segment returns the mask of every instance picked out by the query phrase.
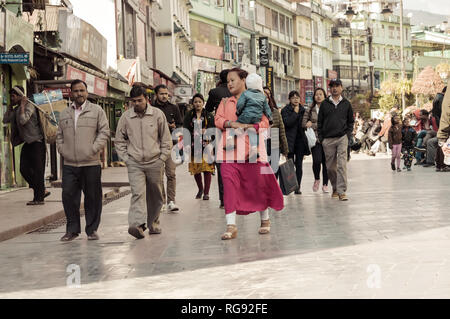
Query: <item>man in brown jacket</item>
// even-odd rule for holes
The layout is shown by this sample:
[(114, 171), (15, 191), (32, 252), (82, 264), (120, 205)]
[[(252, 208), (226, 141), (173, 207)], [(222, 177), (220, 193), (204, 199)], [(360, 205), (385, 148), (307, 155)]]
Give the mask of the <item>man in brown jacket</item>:
[(168, 122), (163, 112), (157, 108), (150, 105), (146, 91), (142, 86), (134, 86), (130, 93), (130, 107), (122, 116), (119, 121), (115, 137), (115, 145), (117, 153), (127, 166), (132, 195), (128, 217), (129, 225), (128, 233), (138, 239), (142, 239), (147, 225), (150, 234), (158, 234), (162, 232), (159, 226), (159, 216), (163, 202), (162, 187), (164, 163), (169, 159), (172, 143)]
[(80, 210), (81, 189), (84, 194), (84, 203), (86, 223), (85, 230), (88, 236), (88, 240), (99, 240), (97, 230), (99, 226), (102, 207), (102, 197), (100, 152), (105, 146), (110, 135), (109, 127), (106, 115), (101, 107), (87, 101), (88, 93), (86, 83), (80, 80), (74, 80), (71, 85), (71, 95), (74, 103), (60, 114), (59, 126), (56, 144), (58, 151), (64, 159), (62, 182), (62, 199), (67, 220), (66, 233), (60, 241), (70, 241), (76, 238), (81, 233), (80, 220)]

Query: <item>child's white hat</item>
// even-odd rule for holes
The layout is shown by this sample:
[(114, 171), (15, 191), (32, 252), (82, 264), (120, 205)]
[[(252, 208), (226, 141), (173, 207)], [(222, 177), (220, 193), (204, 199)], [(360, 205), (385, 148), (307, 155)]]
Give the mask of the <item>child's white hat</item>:
[(263, 88), (262, 79), (259, 75), (255, 73), (252, 73), (248, 75), (246, 79), (246, 83), (247, 89), (254, 89), (259, 90), (263, 93), (264, 93)]

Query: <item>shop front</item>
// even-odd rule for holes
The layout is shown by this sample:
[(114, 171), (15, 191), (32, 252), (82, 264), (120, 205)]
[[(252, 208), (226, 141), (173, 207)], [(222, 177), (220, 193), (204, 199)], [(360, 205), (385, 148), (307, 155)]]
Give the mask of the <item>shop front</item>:
[(7, 109), (10, 102), (9, 91), (13, 86), (18, 85), (23, 86), (28, 96), (27, 83), (30, 76), (28, 70), (29, 66), (33, 64), (33, 41), (34, 37), (32, 25), (8, 10), (3, 10), (0, 14), (0, 50), (1, 54), (0, 67), (0, 100), (1, 104), (0, 109), (0, 189), (27, 186), (20, 173), (20, 158), (21, 146), (13, 148), (11, 144), (11, 133), (9, 124), (2, 124), (3, 116)]

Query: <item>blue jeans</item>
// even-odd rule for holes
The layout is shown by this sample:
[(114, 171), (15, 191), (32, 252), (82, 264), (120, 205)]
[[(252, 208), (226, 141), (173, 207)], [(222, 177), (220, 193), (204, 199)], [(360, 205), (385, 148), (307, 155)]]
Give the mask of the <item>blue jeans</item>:
[[(426, 130), (422, 130), (418, 133), (417, 138), (416, 148), (417, 147), (422, 147), (424, 137), (426, 136), (427, 132)], [(419, 162), (420, 162), (423, 157), (424, 157), (424, 153), (422, 152), (416, 151), (415, 157), (418, 163)]]

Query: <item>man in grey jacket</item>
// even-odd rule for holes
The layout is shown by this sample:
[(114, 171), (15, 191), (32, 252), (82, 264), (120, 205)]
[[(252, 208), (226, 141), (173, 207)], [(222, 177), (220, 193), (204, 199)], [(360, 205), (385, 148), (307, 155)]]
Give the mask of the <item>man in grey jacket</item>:
[[(44, 178), (45, 169), (46, 149), (44, 137), (39, 123), (38, 112), (35, 107), (28, 100), (24, 93), (23, 87), (15, 86), (9, 91), (11, 102), (7, 111), (4, 115), (3, 122), (5, 124), (10, 123), (12, 131), (12, 142), (13, 146), (17, 146), (23, 143), (20, 158), (20, 171), (22, 175), (34, 192), (34, 199), (26, 204), (28, 205), (44, 205), (44, 197), (50, 196), (50, 192), (45, 192), (45, 176)], [(14, 104), (18, 106), (13, 110)]]
[(110, 135), (109, 125), (104, 110), (98, 105), (91, 103), (87, 100), (88, 94), (86, 83), (80, 80), (74, 80), (71, 85), (71, 95), (74, 103), (60, 114), (59, 126), (56, 143), (58, 151), (64, 159), (62, 182), (62, 199), (67, 220), (66, 233), (60, 241), (70, 241), (76, 238), (81, 233), (80, 220), (80, 210), (81, 190), (84, 194), (84, 203), (86, 223), (85, 230), (88, 236), (88, 240), (99, 240), (97, 230), (99, 226), (102, 209), (102, 196), (100, 152), (105, 146)]
[(142, 86), (134, 86), (130, 93), (130, 108), (120, 117), (115, 137), (115, 145), (117, 153), (127, 166), (132, 195), (128, 218), (129, 224), (128, 233), (138, 239), (144, 238), (144, 232), (146, 228), (146, 223), (150, 234), (158, 234), (162, 232), (159, 226), (159, 216), (163, 201), (162, 187), (164, 163), (168, 160), (172, 146), (171, 135), (166, 117), (162, 111), (150, 105), (146, 91)]

